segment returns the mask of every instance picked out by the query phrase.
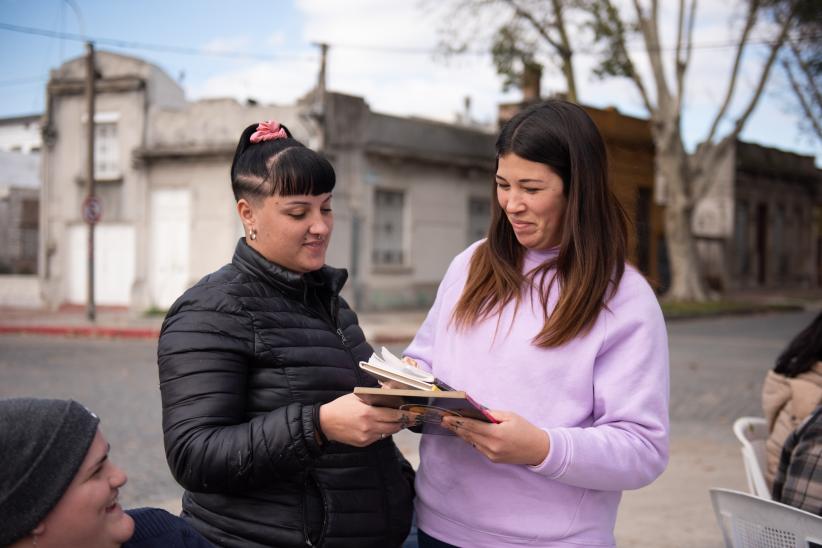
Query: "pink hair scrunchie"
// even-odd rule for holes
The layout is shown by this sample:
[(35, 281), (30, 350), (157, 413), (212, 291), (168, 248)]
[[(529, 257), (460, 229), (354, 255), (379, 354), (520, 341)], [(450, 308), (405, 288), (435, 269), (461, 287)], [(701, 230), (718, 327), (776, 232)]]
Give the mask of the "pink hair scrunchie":
[(257, 143), (267, 141), (281, 139), (285, 139), (288, 137), (284, 128), (280, 124), (273, 120), (260, 122), (258, 125), (255, 132), (250, 136), (250, 143)]

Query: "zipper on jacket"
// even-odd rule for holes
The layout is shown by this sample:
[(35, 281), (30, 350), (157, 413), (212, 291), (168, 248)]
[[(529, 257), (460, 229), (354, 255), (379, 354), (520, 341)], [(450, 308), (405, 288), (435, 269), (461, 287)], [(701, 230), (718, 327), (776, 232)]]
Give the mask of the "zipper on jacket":
[(339, 323), (339, 296), (334, 296), (329, 304), (331, 310), (326, 310), (317, 294), (313, 292), (313, 298), (312, 302), (313, 306), (309, 305), (309, 308), (315, 311), (320, 318), (324, 320), (331, 330), (333, 330), (340, 339), (343, 346), (349, 355), (351, 359), (355, 376), (358, 384), (366, 381), (366, 374), (361, 372), (358, 365), (358, 361), (353, 352), (349, 341)]

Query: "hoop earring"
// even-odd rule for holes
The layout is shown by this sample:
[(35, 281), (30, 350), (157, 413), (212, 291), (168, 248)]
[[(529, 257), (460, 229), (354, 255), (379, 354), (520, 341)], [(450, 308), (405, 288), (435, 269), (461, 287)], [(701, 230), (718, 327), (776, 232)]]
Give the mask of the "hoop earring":
[(257, 239), (257, 233), (256, 229), (252, 228), (250, 230), (250, 239), (253, 241)]

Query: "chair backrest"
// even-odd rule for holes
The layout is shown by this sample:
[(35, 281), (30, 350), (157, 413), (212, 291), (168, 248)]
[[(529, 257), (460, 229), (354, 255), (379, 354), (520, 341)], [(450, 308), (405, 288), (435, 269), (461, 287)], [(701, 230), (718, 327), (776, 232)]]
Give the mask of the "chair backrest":
[(803, 548), (822, 547), (822, 517), (807, 512), (791, 506), (745, 493), (724, 489), (709, 489), (716, 518), (723, 535), (726, 548)]
[(768, 432), (766, 420), (760, 417), (740, 417), (734, 422), (733, 429), (736, 436), (742, 445), (742, 452), (749, 492), (760, 497), (771, 499), (771, 494), (765, 479), (764, 472), (766, 465), (766, 454), (765, 443), (768, 436)]

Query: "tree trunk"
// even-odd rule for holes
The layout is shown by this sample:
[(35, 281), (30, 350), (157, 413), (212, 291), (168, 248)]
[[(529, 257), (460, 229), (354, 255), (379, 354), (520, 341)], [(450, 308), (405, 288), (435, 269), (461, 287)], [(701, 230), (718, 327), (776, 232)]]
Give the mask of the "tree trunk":
[(702, 274), (701, 262), (698, 256), (695, 239), (691, 230), (694, 207), (692, 193), (694, 182), (687, 165), (687, 154), (682, 143), (677, 115), (670, 111), (671, 118), (655, 126), (654, 137), (656, 148), (656, 169), (660, 170), (665, 180), (666, 205), (665, 217), (666, 244), (671, 275), (671, 284), (665, 295), (665, 299), (679, 301), (704, 301), (708, 299)]
[(665, 222), (666, 238), (671, 275), (671, 285), (665, 295), (665, 299), (680, 301), (704, 301), (708, 299), (702, 276), (701, 265), (697, 252), (695, 239), (691, 231), (691, 224), (693, 208), (679, 201), (669, 199), (666, 205), (666, 218)]

